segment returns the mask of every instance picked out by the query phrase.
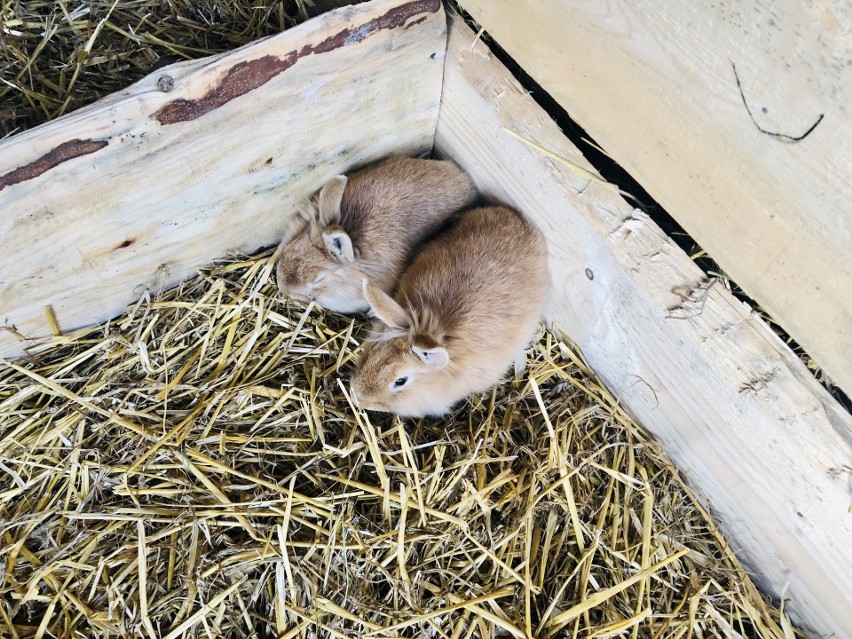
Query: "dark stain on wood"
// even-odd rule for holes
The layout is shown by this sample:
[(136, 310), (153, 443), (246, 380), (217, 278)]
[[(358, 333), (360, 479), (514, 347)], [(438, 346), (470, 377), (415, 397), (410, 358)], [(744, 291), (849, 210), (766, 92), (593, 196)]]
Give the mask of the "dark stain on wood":
[(193, 100), (179, 99), (165, 105), (155, 114), (155, 118), (164, 125), (193, 120), (261, 86), (294, 64), (298, 58), (296, 53), (292, 52), (283, 58), (267, 55), (254, 60), (235, 64), (227, 73), (218, 85), (210, 90), (204, 97)]
[(406, 25), (405, 28), (406, 30), (421, 23), (426, 20), (429, 16), (424, 16), (422, 17), (417, 19)]
[(89, 140), (74, 139), (59, 145), (39, 158), (27, 164), (20, 166), (13, 170), (0, 176), (0, 190), (12, 185), (35, 178), (66, 161), (96, 152), (109, 144), (107, 140)]
[[(163, 106), (154, 116), (160, 124), (166, 125), (193, 120), (220, 107), (232, 100), (260, 87), (295, 64), (299, 59), (314, 54), (326, 53), (342, 47), (360, 42), (374, 33), (403, 26), (411, 17), (426, 13), (435, 13), (441, 9), (441, 0), (416, 0), (394, 8), (382, 15), (359, 26), (344, 29), (315, 45), (307, 45), (297, 51), (292, 51), (282, 57), (268, 55), (252, 60), (235, 64), (215, 87), (211, 88), (203, 97), (191, 100), (177, 99)], [(408, 26), (424, 21), (429, 16), (423, 16)]]

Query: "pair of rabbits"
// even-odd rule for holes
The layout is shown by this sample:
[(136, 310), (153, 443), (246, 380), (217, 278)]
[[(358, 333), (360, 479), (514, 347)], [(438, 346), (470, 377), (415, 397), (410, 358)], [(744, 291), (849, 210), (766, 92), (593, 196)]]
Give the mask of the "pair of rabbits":
[(355, 400), (361, 408), (413, 417), (446, 414), (458, 400), (493, 387), (528, 344), (538, 324), (549, 285), (546, 242), (534, 225), (512, 209), (496, 206), (465, 210), (442, 231), (455, 213), (474, 203), (478, 196), (470, 177), (453, 162), (410, 158), (390, 158), (354, 173), (331, 179), (310, 203), (306, 222), (286, 237), (277, 270), (279, 290), (290, 297), (315, 300), (328, 310), (347, 313), (370, 310), (377, 319), (373, 337), (365, 343), (352, 383)]

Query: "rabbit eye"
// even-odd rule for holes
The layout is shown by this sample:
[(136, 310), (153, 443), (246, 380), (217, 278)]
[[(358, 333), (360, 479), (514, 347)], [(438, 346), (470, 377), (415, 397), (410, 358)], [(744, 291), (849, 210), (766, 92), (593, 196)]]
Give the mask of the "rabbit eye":
[(399, 378), (395, 380), (393, 384), (395, 388), (399, 388), (403, 386), (407, 383), (409, 377), (405, 376)]
[(321, 283), (327, 278), (327, 274), (323, 274), (315, 279), (312, 283), (313, 286), (319, 285)]

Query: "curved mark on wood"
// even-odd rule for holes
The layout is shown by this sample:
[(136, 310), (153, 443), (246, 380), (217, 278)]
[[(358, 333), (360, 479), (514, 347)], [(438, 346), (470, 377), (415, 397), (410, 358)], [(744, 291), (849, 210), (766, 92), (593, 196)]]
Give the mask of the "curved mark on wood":
[(0, 177), (0, 191), (9, 186), (35, 178), (64, 162), (85, 155), (93, 153), (107, 146), (108, 140), (87, 140), (75, 139), (61, 144), (34, 161), (19, 167), (5, 174)]
[[(341, 47), (361, 42), (374, 33), (403, 26), (412, 17), (424, 13), (435, 13), (441, 9), (441, 0), (416, 0), (395, 8), (382, 15), (356, 27), (345, 29), (315, 45), (307, 45), (298, 51), (293, 51), (282, 57), (268, 55), (249, 61), (237, 63), (227, 72), (218, 85), (209, 90), (203, 97), (191, 100), (178, 99), (163, 106), (154, 116), (160, 124), (166, 125), (193, 120), (263, 85), (292, 66), (301, 58), (313, 54), (326, 53)], [(419, 18), (418, 23), (426, 18)]]

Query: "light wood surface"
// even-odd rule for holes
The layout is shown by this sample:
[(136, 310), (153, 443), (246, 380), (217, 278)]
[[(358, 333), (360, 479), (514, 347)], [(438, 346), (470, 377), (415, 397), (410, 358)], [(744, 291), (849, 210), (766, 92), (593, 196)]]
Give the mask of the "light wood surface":
[(629, 412), (657, 437), (690, 484), (712, 507), (732, 545), (769, 594), (790, 597), (789, 611), (816, 634), (836, 632), (838, 637), (849, 634), (852, 605), (852, 567), (848, 548), (852, 533), (849, 485), (852, 421), (773, 332), (719, 283), (702, 285), (702, 273), (645, 214), (633, 209), (610, 189), (590, 181), (503, 131), (504, 126), (589, 169), (583, 157), (503, 67), (463, 23), (452, 21), (436, 149), (460, 162), (486, 194), (513, 205), (536, 221), (549, 238), (553, 290), (547, 318), (577, 341), (591, 365)]
[(89, 107), (0, 143), (0, 327), (0, 358), (20, 355), (25, 347), (52, 333), (44, 308), (50, 304), (63, 332), (115, 317), (147, 287), (171, 286), (191, 275), (195, 269), (232, 250), (250, 251), (276, 242), (298, 203), (333, 175), (392, 153), (415, 153), (430, 149), (438, 112), (446, 36), (445, 14), (439, 0), (381, 0), (336, 10), (286, 32), (225, 55), (170, 66)]
[[(461, 0), (463, 5), (512, 57), (567, 110), (572, 117), (669, 212), (739, 285), (777, 320), (848, 394), (852, 394), (852, 118), (852, 3), (845, 0), (768, 0), (671, 2), (667, 0), (592, 2), (573, 0)], [(821, 117), (825, 116), (808, 136), (797, 142), (760, 131), (800, 137)]]

